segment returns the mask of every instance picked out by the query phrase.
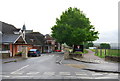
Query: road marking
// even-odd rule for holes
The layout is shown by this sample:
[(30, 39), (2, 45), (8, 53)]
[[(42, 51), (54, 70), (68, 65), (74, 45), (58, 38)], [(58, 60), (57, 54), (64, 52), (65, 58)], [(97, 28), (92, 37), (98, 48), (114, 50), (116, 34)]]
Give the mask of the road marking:
[(28, 75), (35, 74), (33, 75), (40, 73), (38, 72), (30, 72), (26, 74)]
[(76, 78), (83, 79), (95, 79), (92, 77), (78, 77)]
[(51, 76), (55, 75), (55, 72), (44, 72), (43, 75), (47, 75)]
[(70, 72), (61, 72), (58, 74), (63, 75), (71, 75)]
[(94, 75), (104, 75), (101, 73), (93, 73), (95, 74), (91, 74)]
[(10, 74), (20, 74), (20, 75), (24, 73), (25, 72), (13, 72)]
[(95, 77), (95, 79), (115, 79), (116, 78), (117, 80), (117, 77)]
[(120, 74), (111, 73), (107, 75), (114, 75), (118, 76)]
[(76, 75), (88, 75), (86, 73), (82, 72), (75, 72)]
[(2, 77), (7, 77), (7, 78), (11, 76), (2, 75)]
[(10, 73), (13, 74), (14, 74), (23, 69), (29, 66), (30, 65), (25, 65), (27, 66), (24, 66), (21, 68), (13, 72)]

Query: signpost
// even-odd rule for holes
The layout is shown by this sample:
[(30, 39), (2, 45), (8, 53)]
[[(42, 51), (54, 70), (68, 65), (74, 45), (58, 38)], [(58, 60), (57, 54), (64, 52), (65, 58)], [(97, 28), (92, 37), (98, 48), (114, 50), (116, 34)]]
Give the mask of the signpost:
[(83, 49), (84, 49), (83, 45), (74, 45), (73, 50), (73, 52), (77, 51), (84, 52)]

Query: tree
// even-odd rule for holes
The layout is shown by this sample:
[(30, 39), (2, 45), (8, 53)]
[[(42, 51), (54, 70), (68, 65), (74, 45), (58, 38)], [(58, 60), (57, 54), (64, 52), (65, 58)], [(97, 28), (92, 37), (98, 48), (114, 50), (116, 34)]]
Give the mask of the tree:
[(79, 45), (84, 43), (85, 42), (97, 40), (99, 38), (98, 35), (98, 31), (95, 31), (95, 27), (92, 25), (90, 25), (91, 21), (90, 23), (89, 18), (86, 18), (85, 14), (83, 12), (76, 8), (72, 8), (70, 7), (69, 9), (62, 13), (62, 14), (59, 19), (57, 17), (56, 21), (56, 25), (55, 25), (51, 28), (52, 30), (52, 37), (54, 37), (57, 41), (61, 43), (65, 43), (70, 46), (75, 45)]
[(100, 46), (101, 49), (110, 49), (110, 44), (105, 43), (101, 43)]

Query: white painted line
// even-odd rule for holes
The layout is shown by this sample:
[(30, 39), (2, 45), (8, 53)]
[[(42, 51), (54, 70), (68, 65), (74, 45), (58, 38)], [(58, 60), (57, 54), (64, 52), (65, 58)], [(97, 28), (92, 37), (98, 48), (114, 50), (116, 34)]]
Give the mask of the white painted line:
[(7, 77), (7, 78), (11, 76), (2, 75), (2, 77)]
[(95, 74), (91, 74), (94, 75), (104, 75), (101, 73), (93, 73)]
[(26, 74), (28, 75), (35, 74), (33, 75), (40, 73), (38, 72), (30, 72)]
[(10, 74), (20, 74), (20, 75), (24, 73), (22, 72), (14, 72)]
[[(112, 77), (95, 77), (95, 79), (115, 79), (115, 76), (114, 78)], [(117, 77), (116, 78), (117, 80)]]
[(33, 76), (12, 76), (13, 78), (22, 77), (35, 77)]
[(71, 75), (70, 72), (61, 72), (58, 74), (63, 75)]
[(82, 72), (75, 72), (76, 75), (88, 75), (86, 73)]
[(55, 72), (44, 72), (43, 75), (48, 75), (52, 76), (55, 75)]
[(107, 75), (112, 75), (115, 76), (113, 75), (117, 76), (120, 74), (111, 73)]
[(25, 65), (27, 66), (24, 66), (21, 68), (13, 72), (10, 73), (13, 74), (14, 74), (23, 69), (29, 66), (30, 65)]
[(78, 77), (76, 78), (83, 79), (95, 79), (92, 77)]

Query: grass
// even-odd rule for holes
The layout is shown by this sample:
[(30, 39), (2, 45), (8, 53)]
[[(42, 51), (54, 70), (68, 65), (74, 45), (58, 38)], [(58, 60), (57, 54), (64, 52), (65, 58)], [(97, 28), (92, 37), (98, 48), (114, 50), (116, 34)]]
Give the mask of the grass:
[(85, 48), (84, 50), (84, 54), (88, 53), (88, 52)]
[[(116, 57), (120, 56), (118, 49), (107, 49), (106, 52), (106, 56), (118, 56)], [(98, 49), (98, 53), (94, 55), (101, 57), (102, 58), (106, 57), (105, 56), (105, 49), (102, 49), (102, 54), (100, 54), (100, 49)]]
[(95, 49), (89, 49), (94, 52), (97, 50)]

